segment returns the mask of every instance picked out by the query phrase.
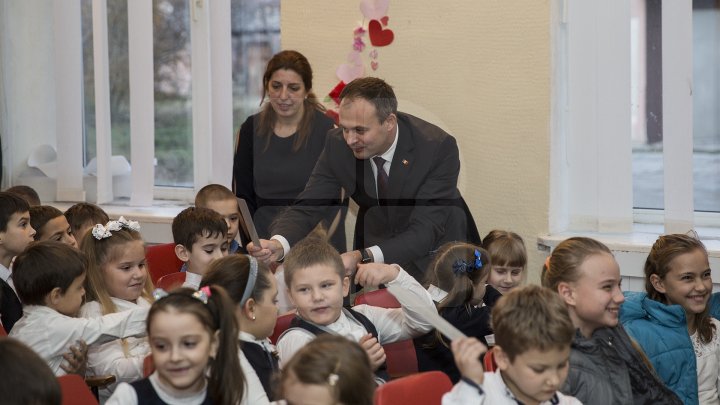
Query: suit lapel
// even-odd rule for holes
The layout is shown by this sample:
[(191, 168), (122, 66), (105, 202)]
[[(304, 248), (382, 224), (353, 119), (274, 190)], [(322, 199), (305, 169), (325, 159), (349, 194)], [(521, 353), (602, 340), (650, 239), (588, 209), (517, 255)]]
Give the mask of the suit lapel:
[[(391, 165), (389, 175), (388, 196), (390, 200), (398, 200), (402, 194), (403, 185), (406, 184), (406, 180), (414, 163), (412, 151), (414, 147), (411, 130), (406, 126), (404, 122), (398, 119), (399, 130), (398, 135), (399, 137)], [(395, 206), (396, 204), (391, 203), (391, 206)]]

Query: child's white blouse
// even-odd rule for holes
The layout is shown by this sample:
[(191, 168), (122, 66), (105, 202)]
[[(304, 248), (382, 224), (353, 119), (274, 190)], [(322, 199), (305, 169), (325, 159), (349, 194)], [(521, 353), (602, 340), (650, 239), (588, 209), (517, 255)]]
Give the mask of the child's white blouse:
[(186, 277), (185, 281), (182, 286), (184, 288), (192, 288), (190, 289), (198, 290), (200, 286), (200, 284), (202, 280), (202, 275), (201, 275), (187, 271), (185, 272), (186, 276)]
[[(118, 339), (107, 343), (90, 345), (88, 352), (87, 374), (97, 376), (112, 375), (116, 376), (116, 383), (99, 390), (100, 403), (104, 403), (120, 382), (132, 382), (143, 378), (143, 365), (144, 359), (151, 351), (146, 337), (136, 338), (131, 337), (124, 339)], [(111, 298), (116, 307), (118, 312), (139, 308), (150, 308), (151, 304), (145, 299), (141, 297), (135, 303), (113, 297)], [(102, 316), (101, 304), (97, 301), (92, 301), (83, 305), (80, 311), (80, 316), (87, 318), (97, 318)]]
[(139, 308), (135, 310), (109, 314), (96, 319), (76, 318), (63, 315), (51, 308), (44, 306), (29, 305), (24, 307), (23, 317), (15, 324), (9, 336), (17, 339), (29, 346), (47, 362), (57, 377), (66, 373), (59, 367), (63, 361), (63, 354), (70, 352), (69, 347), (76, 344), (77, 339), (81, 339), (90, 344), (98, 342), (107, 342), (125, 336), (144, 336), (146, 332), (145, 324), (148, 312), (147, 308)]
[(720, 404), (719, 392), (720, 378), (720, 321), (711, 317), (711, 321), (715, 327), (715, 332), (711, 341), (705, 344), (701, 343), (698, 337), (697, 331), (690, 337), (695, 351), (697, 367), (697, 373), (698, 393), (699, 403), (704, 405), (715, 404)]
[[(370, 320), (377, 330), (379, 343), (382, 345), (412, 338), (423, 335), (433, 329), (432, 325), (425, 321), (421, 311), (400, 299), (401, 308), (392, 308), (392, 309), (377, 307), (364, 304), (352, 307), (354, 310), (364, 315)], [(281, 367), (301, 348), (317, 336), (303, 329), (296, 328), (290, 330), (281, 336), (277, 344)], [(342, 311), (337, 321), (324, 327), (332, 333), (343, 336), (356, 342), (367, 333), (364, 327), (359, 323), (350, 319)], [(397, 285), (415, 295), (426, 305), (434, 308), (434, 304), (427, 290), (403, 269), (396, 265), (400, 270), (398, 276), (387, 285)]]
[[(477, 405), (481, 404), (492, 405), (517, 405), (518, 401), (506, 385), (499, 371), (494, 372), (484, 372), (484, 379), (481, 389), (462, 380), (457, 383), (450, 392), (446, 393), (442, 399), (442, 405)], [(557, 391), (556, 393), (558, 402), (548, 401), (544, 401), (539, 405), (583, 405), (580, 401), (571, 396), (567, 396)]]
[[(170, 390), (166, 389), (160, 380), (156, 371), (148, 377), (151, 385), (162, 401), (168, 404), (187, 405), (198, 405), (202, 404), (207, 394), (207, 381), (205, 381), (205, 386), (199, 392), (185, 396), (180, 396), (174, 395)], [(106, 405), (136, 405), (139, 403), (137, 394), (134, 388), (129, 383), (121, 383), (106, 403)]]

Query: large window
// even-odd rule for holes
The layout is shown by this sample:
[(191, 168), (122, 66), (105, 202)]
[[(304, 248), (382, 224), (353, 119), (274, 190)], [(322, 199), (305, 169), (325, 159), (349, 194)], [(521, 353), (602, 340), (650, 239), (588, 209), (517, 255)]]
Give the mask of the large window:
[[(191, 187), (195, 184), (193, 153), (193, 103), (203, 102), (193, 98), (192, 78), (193, 66), (191, 19), (195, 18), (187, 0), (152, 0), (153, 39), (155, 186)], [(279, 0), (231, 0), (232, 94), (233, 128), (258, 109), (262, 89), (262, 74), (268, 59), (279, 50)], [(130, 133), (130, 105), (128, 23), (128, 0), (107, 0), (107, 14), (112, 154), (125, 157), (132, 164)], [(94, 74), (92, 0), (82, 0), (84, 135), (83, 164), (87, 165), (96, 155), (95, 79)]]
[[(660, 0), (633, 0), (631, 26), (632, 39), (633, 109), (632, 121), (633, 157), (633, 194), (634, 208), (664, 209), (663, 119), (662, 62), (662, 5)], [(692, 14), (692, 77), (692, 100), (693, 190), (695, 211), (720, 212), (720, 113), (720, 23), (720, 8), (715, 0), (694, 0)]]

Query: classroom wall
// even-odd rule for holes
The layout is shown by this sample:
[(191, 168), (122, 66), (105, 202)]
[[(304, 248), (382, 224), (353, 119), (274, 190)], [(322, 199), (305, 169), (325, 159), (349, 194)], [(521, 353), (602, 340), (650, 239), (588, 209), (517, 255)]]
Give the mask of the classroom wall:
[[(525, 240), (529, 255), (529, 281), (538, 283), (539, 273), (545, 254), (536, 250), (537, 235), (548, 231), (550, 118), (551, 111), (551, 5), (549, 0), (492, 1), (488, 0), (420, 1), (396, 1), (390, 1), (388, 27), (394, 31), (394, 43), (378, 49), (378, 70), (373, 72), (369, 63), (370, 41), (364, 53), (367, 74), (382, 78), (394, 86), (400, 110), (417, 115), (440, 126), (456, 137), (459, 145), (462, 165), (459, 187), (472, 211), (482, 235), (495, 228), (509, 229), (519, 233)], [(282, 49), (296, 49), (308, 57), (315, 72), (314, 89), (321, 99), (339, 82), (334, 72), (352, 49), (353, 29), (362, 23), (363, 16), (359, 8), (360, 1), (328, 1), (295, 0), (281, 2)]]

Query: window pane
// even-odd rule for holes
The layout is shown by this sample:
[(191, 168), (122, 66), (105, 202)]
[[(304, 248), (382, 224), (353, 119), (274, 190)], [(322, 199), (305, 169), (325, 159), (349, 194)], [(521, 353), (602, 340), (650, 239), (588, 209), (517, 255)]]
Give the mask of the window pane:
[[(633, 0), (633, 68), (633, 176), (634, 206), (640, 208), (663, 209), (662, 105), (661, 30), (661, 0)], [(695, 211), (720, 212), (720, 104), (720, 10), (716, 0), (693, 0), (693, 7), (693, 169), (694, 201)]]
[(267, 62), (272, 56), (280, 50), (280, 0), (231, 0), (232, 9), (233, 87), (233, 127), (237, 129), (247, 117), (259, 111), (262, 94), (262, 79)]
[(157, 162), (155, 173), (155, 185), (160, 186), (193, 187), (193, 181), (191, 66), (190, 18), (187, 0), (153, 0), (155, 104), (155, 154)]

